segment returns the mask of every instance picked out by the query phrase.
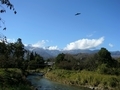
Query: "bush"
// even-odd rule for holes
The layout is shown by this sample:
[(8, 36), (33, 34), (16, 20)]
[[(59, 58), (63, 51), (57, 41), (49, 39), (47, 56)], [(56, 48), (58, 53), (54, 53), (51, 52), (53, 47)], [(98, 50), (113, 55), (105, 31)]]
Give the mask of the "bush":
[(118, 78), (112, 77), (108, 80), (108, 86), (111, 87), (116, 87), (117, 86), (119, 81), (116, 79)]
[(2, 90), (30, 90), (32, 89), (19, 89), (22, 88), (26, 88), (24, 87), (28, 88), (28, 86), (31, 87), (29, 86), (30, 84), (26, 79), (24, 76), (23, 74), (22, 76), (22, 72), (18, 69), (8, 69), (7, 71), (0, 69), (0, 90), (1, 90), (2, 87)]
[(103, 65), (98, 66), (97, 72), (101, 74), (108, 74), (109, 70), (110, 70), (107, 66), (106, 64), (101, 64)]

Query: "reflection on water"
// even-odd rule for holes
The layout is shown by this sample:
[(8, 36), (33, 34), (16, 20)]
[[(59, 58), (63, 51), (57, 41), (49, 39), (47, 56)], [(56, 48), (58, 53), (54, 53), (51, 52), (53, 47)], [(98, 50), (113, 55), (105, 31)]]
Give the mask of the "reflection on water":
[(90, 90), (92, 89), (78, 87), (65, 85), (55, 82), (49, 80), (43, 77), (37, 76), (28, 76), (27, 78), (30, 82), (31, 80), (32, 85), (36, 87), (37, 89), (38, 90)]

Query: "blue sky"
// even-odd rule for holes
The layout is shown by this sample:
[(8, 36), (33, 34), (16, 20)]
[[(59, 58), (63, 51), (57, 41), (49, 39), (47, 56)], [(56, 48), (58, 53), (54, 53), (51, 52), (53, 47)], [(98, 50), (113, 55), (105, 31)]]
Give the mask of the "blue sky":
[[(15, 42), (18, 38), (21, 38), (23, 43), (26, 45), (30, 44), (35, 47), (41, 47), (51, 49), (64, 49), (68, 50), (75, 49), (99, 49), (102, 47), (104, 47), (111, 51), (113, 51), (120, 50), (119, 33), (120, 35), (120, 0), (29, 0), (31, 1), (25, 0), (10, 0), (12, 4), (14, 4), (15, 10), (16, 8), (17, 13), (15, 16), (12, 10), (6, 9), (7, 13), (1, 14), (2, 19), (5, 20), (5, 25), (7, 28), (6, 32), (1, 30), (0, 33), (6, 35), (9, 41)], [(78, 12), (82, 13), (80, 15), (76, 16), (74, 15)]]

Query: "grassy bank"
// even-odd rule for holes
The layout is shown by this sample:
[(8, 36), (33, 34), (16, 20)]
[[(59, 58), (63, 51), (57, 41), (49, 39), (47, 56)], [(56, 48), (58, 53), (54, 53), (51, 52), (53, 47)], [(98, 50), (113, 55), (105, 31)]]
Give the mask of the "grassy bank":
[(119, 90), (120, 86), (120, 76), (111, 75), (107, 75), (99, 74), (96, 72), (84, 71), (86, 70), (80, 71), (71, 71), (67, 70), (55, 69), (57, 70), (52, 70), (47, 73), (46, 74), (45, 76), (49, 79), (55, 81), (66, 84), (79, 86), (94, 87), (94, 88), (102, 90), (102, 89), (113, 90)]
[(24, 85), (22, 84), (18, 86), (10, 86), (4, 87), (0, 86), (0, 90), (32, 90), (30, 86), (28, 85)]
[(31, 85), (30, 87), (30, 82), (27, 81), (25, 76), (23, 74), (20, 69), (15, 68), (13, 69), (14, 68), (10, 68), (6, 70), (4, 69), (0, 69), (0, 90), (32, 90)]

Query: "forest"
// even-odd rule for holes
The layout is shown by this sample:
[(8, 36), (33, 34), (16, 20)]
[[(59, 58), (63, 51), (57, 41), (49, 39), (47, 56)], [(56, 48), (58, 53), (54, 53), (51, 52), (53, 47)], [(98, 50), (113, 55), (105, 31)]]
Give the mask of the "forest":
[[(81, 86), (91, 88), (93, 90), (119, 90), (120, 86), (120, 58), (115, 58), (111, 57), (111, 53), (105, 48), (103, 47), (97, 52), (99, 53), (90, 54), (84, 53), (74, 54), (76, 55), (66, 54), (62, 53), (57, 56), (53, 61), (55, 61), (55, 63), (45, 75), (48, 79), (62, 83), (70, 85)], [(52, 59), (51, 60), (52, 62)]]
[(43, 57), (42, 57), (36, 53), (34, 53), (24, 49), (24, 46), (21, 39), (19, 37), (17, 41), (18, 42), (12, 43), (7, 43), (4, 41), (0, 42), (0, 68), (7, 68), (5, 69), (10, 68), (18, 68), (24, 71), (25, 70), (29, 68), (29, 69), (33, 69), (41, 67), (44, 67), (44, 61)]
[(115, 58), (111, 57), (111, 53), (105, 48), (104, 47), (100, 49), (98, 53), (90, 54), (85, 53), (81, 53), (74, 55), (66, 54), (62, 53), (57, 56), (56, 59), (55, 66), (58, 68), (70, 70), (82, 70), (84, 69), (90, 71), (95, 71), (99, 70), (100, 73), (109, 74), (110, 74), (114, 75), (112, 74), (119, 75), (120, 73), (119, 74), (120, 68), (120, 58)]
[(34, 53), (24, 49), (24, 46), (21, 39), (19, 37), (18, 40), (14, 43), (9, 43), (4, 39), (0, 41), (0, 88), (3, 90), (16, 90), (18, 87), (18, 90), (22, 90), (20, 89), (27, 90), (33, 90), (33, 88), (31, 88), (31, 83), (26, 80), (26, 78), (28, 74), (27, 70), (35, 69), (39, 68), (43, 68), (45, 67), (44, 63), (44, 59), (39, 55), (36, 53)]

